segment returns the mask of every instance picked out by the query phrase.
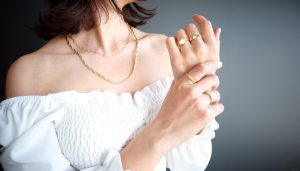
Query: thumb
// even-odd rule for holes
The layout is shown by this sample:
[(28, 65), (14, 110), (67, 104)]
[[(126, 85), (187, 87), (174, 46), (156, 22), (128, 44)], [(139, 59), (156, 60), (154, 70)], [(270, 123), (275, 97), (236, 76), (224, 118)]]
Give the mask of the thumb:
[(178, 70), (176, 69), (179, 63), (181, 63), (180, 58), (181, 60), (181, 55), (179, 49), (177, 45), (174, 37), (167, 37), (166, 40), (166, 45), (169, 53), (170, 59), (171, 64), (174, 76), (177, 77), (178, 75), (176, 71)]

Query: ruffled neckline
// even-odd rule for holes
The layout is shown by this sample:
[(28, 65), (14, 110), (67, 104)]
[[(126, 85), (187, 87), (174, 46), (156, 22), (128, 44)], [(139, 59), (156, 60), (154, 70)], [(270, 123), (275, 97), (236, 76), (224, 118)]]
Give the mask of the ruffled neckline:
[[(155, 81), (150, 83), (145, 86), (140, 90), (138, 90), (132, 93), (127, 91), (123, 92), (115, 92), (108, 90), (101, 91), (99, 90), (92, 90), (85, 92), (81, 92), (77, 90), (73, 89), (60, 91), (59, 92), (49, 93), (45, 95), (28, 95), (16, 96), (6, 99), (1, 102), (1, 104), (9, 103), (15, 101), (19, 101), (33, 99), (41, 99), (51, 97), (56, 97), (64, 99), (70, 99), (74, 95), (79, 98), (92, 98), (107, 97), (115, 99), (129, 98), (134, 101), (136, 100), (136, 97), (141, 95), (144, 97), (148, 97), (161, 91), (169, 88), (171, 82), (173, 81), (174, 77), (172, 76), (167, 76), (159, 78)], [(76, 97), (72, 100), (76, 101)]]

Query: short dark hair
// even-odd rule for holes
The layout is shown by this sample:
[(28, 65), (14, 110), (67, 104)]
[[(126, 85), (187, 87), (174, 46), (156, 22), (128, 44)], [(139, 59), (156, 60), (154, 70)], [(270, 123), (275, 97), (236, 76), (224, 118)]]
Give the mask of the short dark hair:
[(88, 30), (92, 29), (97, 23), (96, 18), (97, 10), (103, 10), (108, 19), (108, 9), (113, 8), (117, 13), (122, 15), (125, 21), (130, 25), (134, 27), (145, 24), (148, 19), (152, 18), (155, 14), (156, 8), (151, 9), (147, 9), (135, 2), (130, 3), (126, 5), (120, 10), (114, 1), (115, 0), (48, 0), (48, 8), (47, 8), (39, 13), (39, 23), (33, 27), (34, 32), (41, 37), (46, 40), (51, 39), (56, 36), (65, 36), (69, 34), (73, 34), (78, 33), (81, 29)]

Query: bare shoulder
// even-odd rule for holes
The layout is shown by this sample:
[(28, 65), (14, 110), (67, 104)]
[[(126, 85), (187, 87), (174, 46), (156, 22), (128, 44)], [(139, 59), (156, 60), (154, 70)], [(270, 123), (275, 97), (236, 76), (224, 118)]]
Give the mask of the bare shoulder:
[(20, 57), (15, 60), (9, 67), (6, 77), (5, 94), (5, 99), (17, 96), (32, 95), (41, 95), (41, 90), (42, 86), (41, 85), (46, 82), (46, 77), (43, 76), (47, 75), (49, 78), (49, 71), (51, 71), (51, 66), (53, 62), (53, 58), (45, 51), (50, 48), (47, 47), (49, 43), (46, 44), (46, 45), (34, 52)]
[(167, 52), (167, 48), (166, 43), (167, 36), (163, 34), (151, 33), (147, 33), (139, 30), (139, 38), (140, 40), (144, 40), (148, 41), (151, 45), (152, 48), (156, 48), (155, 49), (160, 51), (161, 52), (165, 52), (165, 53)]
[(33, 79), (36, 72), (36, 67), (38, 64), (38, 59), (36, 54), (35, 53), (31, 53), (18, 58), (17, 59), (17, 60), (12, 63), (9, 68), (6, 77), (6, 85), (5, 92), (6, 98), (28, 94), (32, 91), (32, 79)]
[(165, 68), (168, 76), (173, 76), (173, 74), (170, 60), (170, 56), (167, 49), (166, 42), (167, 36), (163, 34), (151, 33), (149, 33), (143, 32), (139, 30), (138, 33), (139, 36), (138, 36), (141, 41), (145, 42), (144, 44), (148, 47), (144, 47), (144, 50), (149, 51), (146, 53), (151, 54), (155, 57), (153, 58), (158, 60), (158, 65), (157, 66), (161, 68)]

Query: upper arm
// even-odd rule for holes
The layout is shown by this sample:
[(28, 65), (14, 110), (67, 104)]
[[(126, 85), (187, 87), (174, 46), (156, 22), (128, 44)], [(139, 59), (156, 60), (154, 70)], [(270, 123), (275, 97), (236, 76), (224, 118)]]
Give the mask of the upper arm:
[(11, 97), (25, 95), (31, 94), (34, 88), (32, 85), (33, 85), (34, 71), (36, 61), (35, 60), (33, 56), (34, 55), (26, 55), (19, 58), (11, 64), (9, 68), (6, 76), (5, 95), (6, 99)]

